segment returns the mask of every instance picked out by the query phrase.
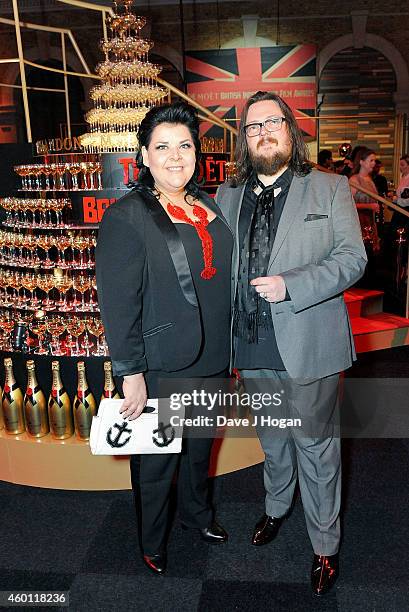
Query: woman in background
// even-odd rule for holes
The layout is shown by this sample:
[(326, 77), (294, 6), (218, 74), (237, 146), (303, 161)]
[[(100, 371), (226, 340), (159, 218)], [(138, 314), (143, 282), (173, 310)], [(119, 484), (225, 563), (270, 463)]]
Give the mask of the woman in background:
[(377, 189), (372, 178), (372, 172), (375, 165), (376, 156), (374, 151), (366, 147), (361, 147), (357, 152), (355, 157), (353, 170), (349, 182), (354, 200), (357, 206), (364, 242), (366, 246), (370, 244), (374, 252), (379, 251), (380, 245), (377, 224), (377, 218), (379, 217), (380, 207), (379, 203), (371, 196), (360, 190), (360, 187), (377, 195)]

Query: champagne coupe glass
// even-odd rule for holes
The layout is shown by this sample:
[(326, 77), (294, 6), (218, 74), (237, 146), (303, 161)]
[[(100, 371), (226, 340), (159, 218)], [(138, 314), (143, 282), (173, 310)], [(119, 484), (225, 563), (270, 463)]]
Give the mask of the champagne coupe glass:
[(51, 209), (55, 212), (56, 218), (56, 227), (63, 227), (64, 225), (62, 221), (62, 211), (66, 204), (66, 200), (60, 199), (53, 199), (49, 201)]
[(36, 266), (40, 264), (40, 259), (38, 255), (37, 249), (38, 245), (36, 236), (32, 234), (28, 234), (26, 237), (27, 241), (27, 247), (31, 252), (31, 261), (30, 263), (34, 266)]
[[(66, 312), (72, 309), (70, 305), (69, 305), (67, 300), (68, 292), (72, 287), (73, 282), (71, 278), (66, 274), (55, 278), (55, 287), (58, 291), (60, 295), (60, 300), (56, 304), (62, 312)], [(61, 299), (62, 294), (64, 299)]]
[(18, 307), (20, 306), (20, 297), (19, 292), (21, 288), (21, 276), (19, 272), (11, 272), (8, 279), (8, 283), (12, 290), (11, 303)]
[(87, 316), (84, 320), (85, 326), (85, 330), (84, 337), (82, 343), (82, 347), (85, 351), (86, 352), (86, 356), (89, 357), (90, 355), (90, 350), (93, 346), (93, 344), (90, 340), (89, 335), (88, 318)]
[(32, 234), (25, 234), (24, 239), (24, 246), (29, 253), (26, 259), (26, 267), (38, 266), (42, 262), (38, 256), (37, 250), (38, 246), (37, 237)]
[(29, 205), (28, 200), (21, 200), (20, 203), (20, 208), (22, 212), (22, 217), (21, 221), (19, 225), (23, 228), (27, 228), (31, 226), (30, 225), (27, 218), (27, 212), (29, 209)]
[(6, 250), (5, 248), (6, 232), (2, 230), (0, 230), (0, 244), (1, 250), (0, 263), (3, 264), (5, 263), (5, 254)]
[(12, 261), (13, 253), (12, 249), (13, 243), (12, 236), (13, 236), (12, 232), (7, 231), (9, 232), (4, 232), (3, 236), (4, 254), (4, 259), (6, 263)]
[(60, 356), (64, 354), (62, 350), (60, 338), (66, 329), (66, 325), (63, 317), (57, 315), (48, 318), (47, 323), (47, 331), (51, 334), (52, 338), (51, 345), (52, 350), (52, 354), (56, 356)]
[(34, 175), (35, 179), (35, 186), (36, 190), (40, 191), (42, 190), (41, 175), (43, 170), (43, 166), (38, 164), (33, 164), (31, 167), (31, 173)]
[(78, 275), (74, 278), (73, 285), (73, 289), (81, 293), (81, 304), (76, 309), (83, 312), (87, 310), (87, 306), (85, 302), (85, 292), (90, 288), (91, 282), (89, 276), (82, 274)]
[(58, 179), (58, 174), (59, 176), (58, 169), (58, 164), (54, 163), (51, 163), (50, 165), (52, 177), (53, 177), (53, 191), (59, 190), (60, 189)]
[(21, 179), (22, 180), (21, 187), (22, 190), (27, 190), (28, 188), (27, 182), (25, 177), (27, 176), (26, 171), (26, 166), (22, 165), (18, 165), (13, 168), (16, 173)]
[(89, 317), (86, 324), (88, 330), (96, 339), (96, 347), (93, 353), (94, 356), (102, 356), (104, 353), (103, 347), (101, 346), (100, 339), (104, 331), (104, 328), (101, 319), (94, 317)]
[(74, 190), (78, 190), (79, 188), (78, 180), (77, 176), (81, 171), (81, 164), (78, 162), (74, 162), (69, 165), (69, 171), (72, 176), (73, 188)]
[(4, 307), (8, 307), (12, 305), (12, 296), (10, 295), (8, 290), (11, 288), (10, 281), (11, 276), (12, 274), (10, 270), (2, 270), (1, 273), (2, 282), (2, 286), (4, 291), (3, 296), (3, 305)]
[[(83, 173), (84, 179), (84, 184), (85, 190), (92, 189), (91, 174), (90, 162), (86, 161), (81, 163), (81, 169)], [(90, 178), (90, 181), (88, 181), (87, 176), (91, 177)]]
[(72, 317), (67, 320), (66, 324), (67, 330), (71, 336), (75, 336), (75, 345), (74, 350), (71, 351), (71, 355), (76, 356), (81, 356), (85, 355), (85, 351), (79, 346), (79, 338), (85, 330), (85, 321), (79, 317)]
[(15, 324), (15, 320), (11, 313), (4, 311), (0, 316), (0, 327), (3, 331), (3, 333), (5, 340), (3, 344), (3, 350), (7, 351), (11, 351), (13, 350), (11, 342), (11, 332), (13, 331)]
[(72, 321), (73, 317), (67, 317), (69, 318), (65, 318), (65, 322), (67, 334), (67, 338), (66, 338), (64, 343), (65, 347), (65, 351), (67, 355), (73, 355), (73, 348), (75, 347), (75, 343), (73, 339), (73, 337), (70, 330), (70, 325)]
[(49, 251), (52, 246), (53, 246), (52, 242), (51, 237), (46, 234), (45, 234), (38, 236), (37, 241), (39, 247), (44, 250), (46, 256), (44, 262), (43, 260), (42, 264), (44, 268), (49, 268), (53, 266), (55, 264), (51, 260), (49, 256)]
[(29, 198), (25, 200), (28, 212), (29, 210), (31, 214), (31, 224), (30, 222), (31, 227), (36, 227), (37, 225), (36, 216), (35, 214), (38, 209), (38, 200)]
[(30, 292), (30, 296), (26, 301), (26, 306), (28, 307), (33, 306), (33, 292), (34, 290), (37, 286), (37, 279), (35, 274), (33, 273), (29, 273), (31, 274), (24, 274), (22, 278), (22, 285), (24, 289)]
[(0, 270), (0, 306), (3, 306), (5, 301), (6, 291), (6, 278), (5, 273), (1, 268)]
[(88, 248), (89, 244), (88, 237), (81, 233), (79, 233), (74, 236), (73, 243), (74, 247), (79, 251), (80, 255), (80, 260), (77, 267), (83, 269), (87, 267), (87, 263), (84, 260), (84, 251)]
[(27, 235), (24, 233), (20, 233), (18, 236), (19, 256), (17, 263), (22, 267), (27, 267), (28, 265), (28, 261), (26, 245), (26, 239)]
[(39, 288), (46, 293), (46, 299), (42, 301), (42, 308), (47, 311), (55, 309), (55, 305), (53, 301), (50, 300), (50, 290), (54, 289), (55, 283), (54, 276), (51, 274), (43, 274), (39, 275), (37, 280)]
[(97, 244), (97, 238), (95, 234), (91, 231), (92, 232), (88, 235), (87, 256), (88, 267), (94, 267), (95, 265), (95, 248)]
[[(44, 348), (43, 343), (44, 337), (47, 330), (47, 325), (46, 318), (42, 312), (43, 311), (38, 311), (30, 323), (29, 328), (33, 334), (37, 336), (38, 340), (38, 346), (35, 352), (36, 354), (43, 355), (47, 354), (48, 351)], [(41, 316), (39, 316), (41, 312)]]
[[(31, 267), (32, 262), (31, 238), (31, 234), (25, 234), (21, 236), (21, 246), (22, 252), (20, 260), (20, 265), (23, 267)], [(1, 244), (1, 237), (0, 242)]]
[(88, 163), (88, 171), (90, 178), (90, 188), (92, 189), (96, 189), (97, 187), (96, 188), (94, 177), (97, 172), (97, 162), (93, 162), (91, 161), (89, 162)]
[(27, 164), (29, 165), (25, 165), (26, 172), (28, 184), (28, 189), (32, 191), (36, 189), (35, 188), (34, 180), (35, 179), (31, 180), (31, 176), (34, 176), (33, 169), (33, 165), (31, 164)]
[(56, 245), (58, 252), (58, 257), (57, 264), (60, 268), (65, 269), (70, 268), (69, 264), (65, 261), (65, 250), (70, 246), (71, 242), (69, 237), (64, 233), (60, 233), (62, 234), (56, 236)]
[(17, 255), (16, 234), (13, 232), (8, 232), (6, 238), (6, 245), (8, 249), (8, 259), (10, 264), (13, 264), (13, 262), (17, 262)]
[(19, 211), (21, 199), (19, 198), (13, 198), (11, 199), (12, 203), (12, 214), (11, 225), (14, 226), (18, 226), (20, 221), (19, 216)]
[(47, 190), (51, 190), (50, 176), (53, 174), (53, 170), (51, 165), (49, 164), (44, 164), (42, 168), (42, 173), (44, 174), (46, 183), (45, 188)]
[(12, 219), (13, 202), (13, 198), (5, 197), (7, 198), (1, 198), (0, 201), (0, 205), (3, 207), (6, 212), (6, 218), (3, 223), (4, 227), (5, 226), (11, 225)]
[(66, 171), (66, 164), (64, 163), (58, 163), (60, 164), (56, 164), (56, 170), (59, 177), (59, 189), (61, 190), (65, 190), (66, 188), (64, 180), (64, 176)]
[(93, 310), (98, 311), (97, 290), (97, 285), (95, 273), (91, 278), (91, 285), (90, 308)]
[(97, 188), (98, 190), (102, 190), (103, 189), (102, 184), (102, 165), (101, 161), (98, 161), (94, 163), (94, 166), (96, 170), (97, 176), (97, 182), (98, 180)]
[(39, 222), (38, 227), (43, 228), (47, 227), (46, 213), (47, 209), (47, 201), (42, 199), (38, 199), (37, 201), (36, 208), (39, 212), (40, 214), (40, 218)]

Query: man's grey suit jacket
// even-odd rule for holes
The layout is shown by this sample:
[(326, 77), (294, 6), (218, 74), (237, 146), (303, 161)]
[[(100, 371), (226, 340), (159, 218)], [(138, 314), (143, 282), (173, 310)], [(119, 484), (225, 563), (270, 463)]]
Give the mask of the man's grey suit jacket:
[[(346, 177), (313, 170), (305, 176), (294, 176), (289, 191), (277, 231), (269, 262), (268, 275), (280, 275), (284, 278), (291, 300), (271, 304), (271, 311), (279, 351), (286, 369), (291, 377), (300, 381), (322, 378), (341, 371), (350, 366), (356, 357), (350, 323), (342, 292), (350, 287), (363, 275), (367, 260), (357, 213)], [(239, 262), (238, 241), (238, 224), (245, 185), (234, 187), (227, 183), (219, 187), (216, 200), (235, 235), (232, 271), (232, 304), (234, 304)]]

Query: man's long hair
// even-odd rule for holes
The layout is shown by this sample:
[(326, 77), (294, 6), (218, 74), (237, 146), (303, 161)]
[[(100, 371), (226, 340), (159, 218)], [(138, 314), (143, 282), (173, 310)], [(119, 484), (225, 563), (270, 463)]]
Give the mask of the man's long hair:
[(261, 101), (270, 100), (278, 104), (284, 116), (292, 146), (292, 150), (291, 157), (289, 161), (289, 167), (295, 174), (303, 176), (310, 172), (311, 166), (308, 162), (308, 149), (303, 139), (302, 133), (290, 108), (282, 98), (271, 92), (259, 91), (249, 98), (245, 105), (241, 115), (239, 131), (236, 144), (235, 156), (237, 172), (236, 177), (238, 183), (244, 183), (248, 178), (252, 171), (252, 166), (249, 154), (244, 126), (245, 127), (247, 121), (248, 110), (252, 104)]

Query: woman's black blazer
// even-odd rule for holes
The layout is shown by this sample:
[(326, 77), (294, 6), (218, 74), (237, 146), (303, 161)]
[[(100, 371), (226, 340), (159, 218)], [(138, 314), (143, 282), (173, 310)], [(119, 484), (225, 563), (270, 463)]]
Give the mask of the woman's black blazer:
[[(98, 300), (113, 367), (113, 374), (120, 376), (151, 370), (176, 371), (189, 366), (195, 361), (201, 346), (202, 334), (200, 315), (196, 294), (186, 254), (177, 230), (156, 198), (148, 189), (131, 191), (107, 209), (100, 226), (96, 250), (96, 269)], [(200, 199), (226, 223), (218, 207), (205, 192), (200, 192)]]

